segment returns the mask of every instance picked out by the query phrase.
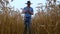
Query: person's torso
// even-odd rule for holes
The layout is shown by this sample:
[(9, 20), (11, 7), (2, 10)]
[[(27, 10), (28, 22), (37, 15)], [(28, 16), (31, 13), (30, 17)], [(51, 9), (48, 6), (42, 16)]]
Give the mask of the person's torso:
[[(31, 17), (31, 14), (27, 12), (25, 13), (25, 17)], [(29, 10), (32, 11), (32, 8), (30, 7), (31, 8), (25, 7), (25, 10)]]

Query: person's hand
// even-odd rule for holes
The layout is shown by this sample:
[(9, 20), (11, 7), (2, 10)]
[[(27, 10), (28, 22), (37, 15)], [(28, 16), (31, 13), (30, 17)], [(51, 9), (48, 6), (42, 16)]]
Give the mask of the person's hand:
[(29, 11), (31, 10), (27, 10), (27, 12)]
[(30, 10), (27, 10), (25, 11), (29, 13)]

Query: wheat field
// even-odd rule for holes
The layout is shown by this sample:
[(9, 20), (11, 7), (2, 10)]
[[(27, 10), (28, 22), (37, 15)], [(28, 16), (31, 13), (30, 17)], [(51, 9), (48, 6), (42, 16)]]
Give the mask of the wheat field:
[[(54, 6), (51, 5), (51, 8), (53, 9), (48, 9), (50, 10), (43, 12), (45, 11), (37, 11), (37, 12), (32, 19), (31, 26), (31, 31), (32, 33), (30, 34), (60, 34), (60, 5)], [(0, 34), (23, 34), (24, 28), (24, 24), (23, 17), (21, 15), (20, 11), (18, 10), (15, 11), (14, 8), (12, 11), (12, 9), (8, 7), (3, 7), (1, 12), (0, 10)], [(47, 8), (47, 7), (46, 6), (46, 8)]]
[[(50, 10), (49, 12), (44, 12), (42, 11), (37, 13), (32, 19), (32, 24), (31, 22), (32, 26), (31, 24), (31, 30), (32, 34), (60, 34), (60, 12), (58, 7), (54, 7), (54, 10)], [(22, 17), (20, 13), (18, 12), (20, 11), (15, 11), (11, 10), (6, 7), (5, 6), (3, 10), (0, 14), (0, 34), (23, 34), (24, 28), (23, 18)], [(56, 8), (57, 8), (57, 9), (56, 10)], [(10, 11), (9, 12), (9, 10), (10, 10)]]
[(35, 34), (60, 34), (60, 26), (59, 28), (60, 24), (60, 9), (59, 11), (57, 7), (54, 7), (54, 11), (53, 9), (47, 12), (38, 12), (35, 16), (32, 21), (32, 33)]

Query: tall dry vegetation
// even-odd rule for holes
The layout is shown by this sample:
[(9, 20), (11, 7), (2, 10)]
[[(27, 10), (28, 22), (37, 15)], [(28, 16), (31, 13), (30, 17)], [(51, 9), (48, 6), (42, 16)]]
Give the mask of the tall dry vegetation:
[[(24, 28), (22, 18), (20, 14), (20, 11), (18, 10), (14, 11), (16, 10), (9, 8), (11, 7), (7, 7), (5, 4), (4, 6), (1, 2), (1, 6), (2, 5), (0, 9), (1, 9), (0, 12), (0, 34), (22, 34), (23, 32), (23, 26)], [(4, 3), (3, 0), (2, 2)]]
[[(49, 4), (48, 2), (49, 6), (46, 6), (46, 10), (47, 8), (46, 12), (45, 10), (41, 11), (37, 11), (39, 12), (33, 17), (35, 18), (32, 18), (32, 22), (31, 29), (32, 34), (60, 34), (60, 5), (54, 5), (56, 1), (54, 1), (53, 5), (49, 0)], [(0, 34), (23, 34), (24, 29), (24, 25), (23, 22), (22, 17), (19, 10), (14, 11), (16, 10), (10, 8), (10, 7), (5, 6), (4, 7), (3, 2), (1, 2), (1, 0), (0, 1), (2, 4), (3, 5), (2, 9), (2, 11), (0, 11)], [(51, 9), (50, 10), (50, 8), (51, 8)]]
[[(60, 5), (53, 4), (50, 2), (48, 6), (47, 5), (45, 9), (46, 11), (38, 11), (38, 12), (35, 16), (32, 21), (32, 33), (35, 34), (60, 34)], [(54, 3), (55, 3), (55, 2), (54, 1)], [(46, 9), (47, 7), (47, 10)]]
[[(60, 13), (56, 8), (56, 7), (53, 8), (55, 9), (48, 12), (40, 12), (33, 18), (32, 25), (32, 34), (33, 32), (37, 34), (37, 33), (40, 34), (60, 34), (60, 26), (59, 28), (60, 24)], [(34, 30), (35, 30), (35, 31), (34, 32)]]
[(19, 14), (18, 16), (18, 13), (14, 13), (18, 11), (13, 12), (15, 11), (10, 12), (12, 11), (9, 12), (7, 8), (8, 7), (4, 7), (4, 11), (3, 9), (2, 13), (0, 13), (0, 34), (22, 34), (23, 28), (23, 23), (22, 18)]

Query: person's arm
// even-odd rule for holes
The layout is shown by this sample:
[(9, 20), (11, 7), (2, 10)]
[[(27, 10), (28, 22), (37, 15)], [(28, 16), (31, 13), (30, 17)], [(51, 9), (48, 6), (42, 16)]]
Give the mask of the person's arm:
[(32, 11), (28, 10), (28, 11), (32, 16), (33, 14), (33, 8)]
[(22, 14), (24, 14), (28, 11), (25, 10), (25, 7), (22, 11)]
[(26, 11), (22, 10), (22, 14), (25, 14), (25, 12)]
[(33, 12), (31, 11), (27, 11), (32, 15), (33, 15)]

